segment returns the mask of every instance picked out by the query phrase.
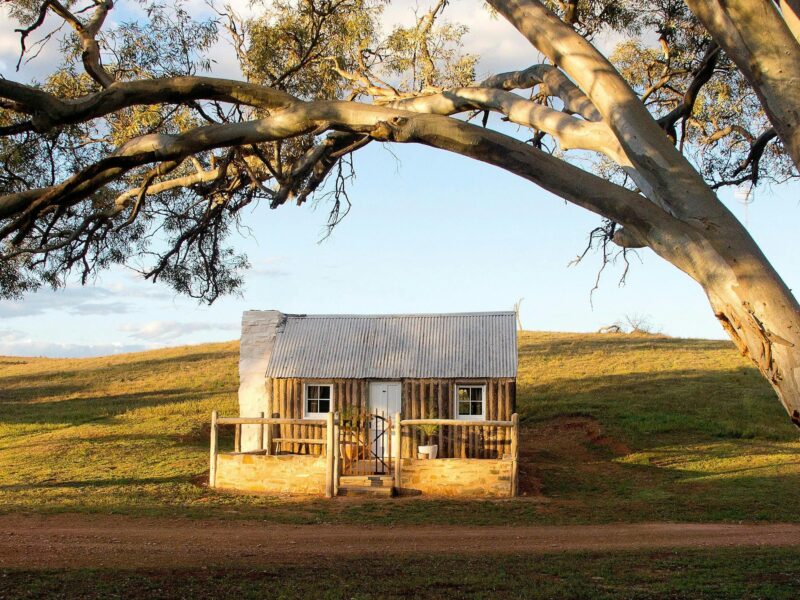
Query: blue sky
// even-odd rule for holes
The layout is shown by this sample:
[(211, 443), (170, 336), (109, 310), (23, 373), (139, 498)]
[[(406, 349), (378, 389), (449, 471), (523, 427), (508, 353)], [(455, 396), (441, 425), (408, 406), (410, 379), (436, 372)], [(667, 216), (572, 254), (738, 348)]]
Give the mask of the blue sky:
[[(80, 356), (237, 338), (242, 310), (275, 308), (294, 313), (368, 313), (506, 310), (523, 297), (521, 315), (525, 329), (591, 332), (631, 314), (645, 315), (655, 328), (674, 336), (724, 338), (700, 288), (685, 275), (647, 250), (634, 257), (626, 286), (618, 287), (620, 267), (608, 267), (590, 305), (589, 296), (599, 264), (599, 256), (590, 254), (580, 266), (566, 266), (584, 248), (588, 232), (598, 224), (598, 218), (557, 198), (516, 177), (467, 159), (420, 147), (370, 145), (356, 155), (357, 180), (350, 191), (353, 210), (328, 239), (320, 243), (327, 217), (327, 205), (285, 206), (272, 212), (265, 204), (254, 209), (248, 221), (253, 236), (236, 241), (253, 263), (242, 297), (225, 298), (209, 307), (175, 295), (166, 287), (145, 282), (122, 270), (111, 271), (89, 286), (34, 293), (19, 302), (0, 301), (0, 354)], [(800, 286), (796, 258), (800, 253), (800, 185), (758, 190), (747, 215), (747, 226), (791, 288)], [(8, 43), (8, 24), (0, 32), (0, 70), (8, 74), (18, 47)], [(504, 23), (489, 23), (480, 44), (489, 44), (485, 36), (514, 36)], [(721, 197), (743, 221), (744, 209), (729, 190)], [(517, 39), (505, 50), (512, 59), (526, 50)], [(481, 64), (487, 72), (499, 57), (493, 55)], [(511, 60), (505, 68), (524, 66)]]

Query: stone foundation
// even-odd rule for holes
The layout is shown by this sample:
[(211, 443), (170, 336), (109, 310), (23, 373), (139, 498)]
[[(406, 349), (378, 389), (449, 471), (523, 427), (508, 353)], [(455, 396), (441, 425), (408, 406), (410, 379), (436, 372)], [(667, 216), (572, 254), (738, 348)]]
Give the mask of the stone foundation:
[[(227, 453), (217, 455), (216, 487), (222, 489), (273, 494), (292, 494), (325, 496), (326, 456), (296, 455), (281, 455), (269, 456), (261, 454), (239, 453)], [(485, 498), (490, 497), (510, 497), (512, 493), (512, 461), (508, 459), (402, 459), (401, 494), (414, 495)]]
[(286, 493), (325, 496), (326, 460), (324, 456), (297, 455), (275, 455), (271, 456), (256, 454), (233, 453), (217, 455), (216, 488), (276, 494)]
[(471, 459), (450, 458), (446, 459), (402, 459), (400, 494), (420, 494), (438, 496), (482, 497), (510, 497), (512, 493), (512, 459)]

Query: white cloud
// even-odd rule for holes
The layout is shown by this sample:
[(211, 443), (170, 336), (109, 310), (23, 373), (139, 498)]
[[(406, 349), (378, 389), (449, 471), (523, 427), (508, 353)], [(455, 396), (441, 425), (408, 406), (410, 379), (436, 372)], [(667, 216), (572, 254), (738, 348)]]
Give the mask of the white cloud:
[[(462, 1), (449, 4), (439, 21), (468, 26), (469, 31), (464, 38), (464, 51), (478, 55), (480, 59), (477, 68), (477, 76), (479, 80), (491, 74), (523, 68), (537, 62), (538, 53), (533, 46), (502, 17), (492, 15), (481, 0)], [(426, 2), (398, 1), (389, 5), (382, 15), (381, 24), (384, 33), (388, 33), (397, 25), (410, 26), (415, 22), (415, 12), (421, 14), (429, 9)]]
[(91, 316), (132, 313), (141, 309), (141, 300), (145, 299), (149, 301), (159, 300), (166, 301), (174, 300), (176, 295), (163, 285), (156, 284), (144, 285), (141, 275), (125, 270), (111, 270), (110, 276), (118, 275), (122, 276), (122, 281), (113, 281), (105, 285), (90, 285), (70, 284), (65, 287), (54, 290), (47, 288), (26, 294), (21, 300), (0, 300), (0, 318), (10, 318), (35, 316), (47, 313), (61, 313), (65, 311), (72, 315)]
[(248, 271), (248, 274), (274, 278), (281, 277), (285, 277), (290, 275), (290, 271), (283, 266), (286, 262), (286, 257), (267, 257), (256, 261)]
[(0, 329), (0, 344), (5, 343), (11, 343), (19, 341), (24, 338), (25, 334), (21, 331), (12, 329)]
[(88, 302), (77, 305), (69, 309), (70, 313), (77, 315), (106, 315), (130, 313), (133, 309), (133, 305), (129, 303), (118, 301), (110, 302)]
[(39, 315), (48, 312), (59, 312), (66, 311), (72, 314), (85, 315), (97, 315), (129, 313), (134, 309), (134, 305), (116, 298), (131, 296), (100, 286), (77, 286), (54, 290), (46, 289), (34, 293), (26, 294), (22, 300), (0, 300), (0, 317), (5, 318), (25, 317)]
[[(59, 26), (61, 20), (49, 11), (44, 23), (40, 28), (27, 39), (26, 44), (28, 51), (20, 66), (19, 72), (13, 72), (13, 78), (18, 81), (42, 80), (53, 70), (53, 66), (61, 63), (61, 55), (57, 41), (51, 40), (42, 48), (34, 47), (36, 42)], [(18, 21), (10, 16), (9, 9), (4, 6), (0, 8), (0, 61), (4, 62), (3, 74), (15, 69), (20, 56), (20, 34), (14, 29), (19, 27)]]
[(62, 357), (75, 357), (98, 356), (145, 350), (148, 346), (141, 344), (130, 344), (112, 343), (90, 344), (62, 343), (35, 340), (22, 331), (11, 329), (0, 329), (0, 356), (44, 356), (57, 358)]
[(190, 334), (205, 331), (234, 331), (239, 329), (239, 325), (235, 323), (186, 322), (156, 320), (143, 323), (127, 323), (120, 326), (119, 330), (129, 334), (130, 337), (151, 342), (158, 342), (162, 343), (172, 341)]

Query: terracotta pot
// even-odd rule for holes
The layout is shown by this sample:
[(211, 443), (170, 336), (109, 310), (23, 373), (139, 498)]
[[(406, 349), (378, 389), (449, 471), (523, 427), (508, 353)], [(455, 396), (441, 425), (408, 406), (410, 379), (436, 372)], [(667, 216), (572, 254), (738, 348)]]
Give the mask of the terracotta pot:
[(344, 458), (349, 461), (355, 459), (357, 452), (357, 444), (354, 442), (344, 442), (342, 449), (342, 453)]

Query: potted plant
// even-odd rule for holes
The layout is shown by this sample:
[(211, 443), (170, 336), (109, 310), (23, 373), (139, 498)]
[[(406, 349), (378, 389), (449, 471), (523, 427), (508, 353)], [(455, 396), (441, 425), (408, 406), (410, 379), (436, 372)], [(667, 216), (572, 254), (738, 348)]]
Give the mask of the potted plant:
[(339, 422), (345, 432), (340, 441), (340, 446), (344, 459), (348, 462), (353, 461), (358, 455), (358, 451), (362, 440), (356, 437), (357, 426), (357, 422), (361, 415), (350, 406), (344, 406), (339, 413)]
[[(435, 459), (438, 453), (438, 444), (430, 444), (424, 445), (418, 445), (418, 458)], [(426, 436), (429, 442), (434, 435), (438, 432), (440, 426), (433, 424), (425, 424), (417, 426), (422, 433)]]

